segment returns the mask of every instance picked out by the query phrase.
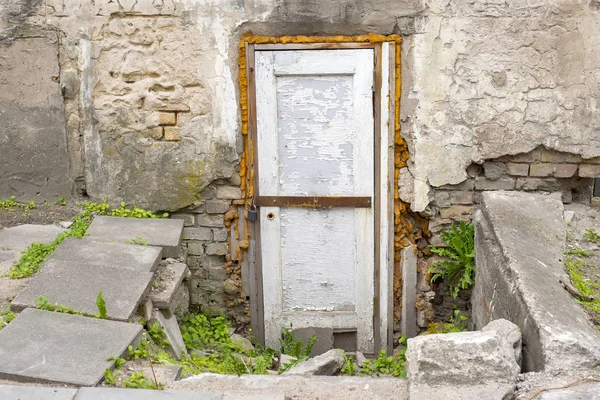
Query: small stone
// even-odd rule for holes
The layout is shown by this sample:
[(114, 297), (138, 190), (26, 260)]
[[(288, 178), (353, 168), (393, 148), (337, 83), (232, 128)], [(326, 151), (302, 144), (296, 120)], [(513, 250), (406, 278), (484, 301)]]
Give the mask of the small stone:
[(217, 198), (220, 199), (241, 199), (242, 195), (241, 189), (239, 187), (229, 186), (220, 186), (218, 187), (217, 188)]
[(226, 294), (231, 295), (237, 294), (238, 290), (238, 286), (237, 285), (233, 280), (229, 279), (223, 283), (223, 290)]
[(164, 139), (167, 141), (180, 141), (181, 139), (181, 135), (179, 129), (175, 127), (165, 127), (164, 130)]
[(439, 190), (435, 192), (434, 198), (436, 203), (439, 207), (444, 208), (449, 207), (451, 206), (450, 193), (443, 191), (439, 191)]
[(497, 180), (503, 176), (505, 171), (506, 167), (504, 163), (494, 162), (484, 162), (483, 166), (484, 172), (485, 177), (490, 180), (493, 181)]
[(469, 177), (473, 178), (478, 176), (481, 175), (482, 171), (482, 166), (478, 164), (473, 163), (468, 167), (466, 171), (469, 176)]
[(231, 339), (233, 343), (234, 344), (241, 348), (244, 353), (248, 355), (249, 355), (253, 353), (255, 349), (251, 341), (248, 339), (238, 334), (233, 334), (231, 335)]
[(206, 213), (211, 214), (223, 214), (229, 211), (230, 206), (231, 202), (230, 200), (212, 200), (205, 203), (205, 207)]
[(471, 191), (453, 191), (451, 192), (450, 193), (450, 200), (451, 204), (469, 205), (473, 204), (473, 199), (474, 193)]
[(183, 233), (183, 240), (193, 240), (208, 241), (212, 240), (211, 230), (207, 228), (184, 228)]
[(206, 254), (209, 255), (226, 255), (228, 252), (228, 247), (227, 243), (211, 243), (206, 246)]
[(164, 133), (162, 125), (158, 127), (156, 127), (152, 128), (151, 133), (151, 137), (156, 140), (158, 140), (162, 139)]
[(462, 219), (466, 215), (470, 215), (473, 211), (473, 207), (471, 206), (457, 205), (453, 205), (452, 207), (446, 208), (440, 210), (440, 218), (458, 219)]
[(177, 121), (176, 114), (171, 112), (160, 112), (159, 115), (159, 125), (163, 125), (170, 126), (176, 125)]
[(356, 362), (359, 367), (362, 367), (364, 363), (366, 360), (366, 358), (362, 352), (358, 351), (356, 353)]
[(190, 255), (195, 256), (199, 256), (204, 254), (204, 246), (201, 242), (191, 241), (187, 243), (187, 254)]
[(570, 210), (565, 210), (563, 214), (564, 216), (565, 223), (568, 224), (572, 223), (574, 221), (575, 213), (574, 211)]
[(515, 178), (509, 177), (504, 177), (493, 180), (490, 180), (483, 177), (478, 177), (475, 181), (475, 190), (513, 190), (515, 187)]
[(71, 221), (62, 221), (58, 224), (63, 228), (67, 229), (74, 223)]
[(554, 164), (548, 164), (543, 163), (539, 164), (534, 164), (530, 166), (530, 168), (529, 175), (535, 177), (547, 177), (552, 176), (554, 172), (555, 166)]
[(224, 227), (224, 219), (223, 215), (210, 215), (202, 214), (204, 215), (200, 215), (196, 218), (198, 219), (198, 224), (203, 227)]
[(289, 370), (283, 373), (283, 375), (326, 375), (331, 376), (339, 373), (345, 361), (342, 350), (338, 349), (333, 349), (323, 354), (297, 364)]

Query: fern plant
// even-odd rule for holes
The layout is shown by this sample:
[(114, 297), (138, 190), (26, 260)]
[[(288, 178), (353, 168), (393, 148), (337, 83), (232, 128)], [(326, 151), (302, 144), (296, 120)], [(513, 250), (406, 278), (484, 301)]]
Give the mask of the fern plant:
[(474, 282), (475, 266), (474, 231), (474, 224), (468, 224), (464, 221), (461, 221), (458, 227), (453, 225), (448, 231), (439, 232), (442, 238), (449, 247), (443, 247), (431, 246), (432, 252), (446, 258), (446, 259), (431, 265), (428, 270), (428, 273), (433, 273), (431, 280), (432, 282), (441, 278), (449, 285), (451, 295), (455, 298), (460, 290), (469, 288)]

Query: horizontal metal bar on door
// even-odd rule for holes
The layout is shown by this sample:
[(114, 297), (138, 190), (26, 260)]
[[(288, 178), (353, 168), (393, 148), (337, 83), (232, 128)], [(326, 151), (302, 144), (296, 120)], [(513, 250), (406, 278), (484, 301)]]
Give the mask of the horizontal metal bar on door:
[(355, 49), (374, 48), (374, 44), (370, 43), (353, 42), (343, 43), (319, 43), (301, 43), (279, 44), (257, 44), (253, 46), (256, 51), (281, 51), (304, 50), (319, 50), (342, 49)]
[(343, 196), (257, 196), (254, 203), (258, 206), (296, 207), (318, 208), (333, 207), (344, 207), (367, 208), (372, 207), (372, 197)]

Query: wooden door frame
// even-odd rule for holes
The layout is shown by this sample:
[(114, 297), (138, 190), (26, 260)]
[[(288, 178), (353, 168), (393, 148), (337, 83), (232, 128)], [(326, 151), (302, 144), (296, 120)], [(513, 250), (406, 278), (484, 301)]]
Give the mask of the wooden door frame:
[[(353, 40), (347, 37), (321, 38), (316, 37), (312, 43), (253, 43), (243, 41), (247, 82), (247, 157), (253, 158), (245, 161), (252, 170), (253, 197), (259, 196), (259, 185), (256, 102), (255, 51), (356, 49), (374, 48), (374, 82), (373, 101), (374, 133), (374, 232), (375, 236), (374, 263), (373, 333), (375, 354), (384, 348), (389, 354), (393, 349), (393, 284), (394, 262), (394, 190), (396, 186), (394, 179), (395, 117), (398, 116), (395, 91), (398, 86), (396, 82), (396, 51), (400, 51), (399, 40), (389, 40), (371, 41)], [(245, 220), (251, 237), (246, 258), (243, 279), (248, 281), (251, 325), (253, 334), (261, 344), (265, 343), (260, 231), (260, 218), (253, 222)], [(387, 240), (380, 234), (383, 230), (387, 232)]]

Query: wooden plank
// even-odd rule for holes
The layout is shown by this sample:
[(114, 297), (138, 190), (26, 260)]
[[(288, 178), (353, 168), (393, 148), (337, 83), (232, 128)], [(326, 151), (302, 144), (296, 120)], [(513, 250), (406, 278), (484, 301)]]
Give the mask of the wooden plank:
[(382, 127), (381, 116), (382, 66), (382, 53), (381, 44), (376, 44), (374, 54), (374, 83), (373, 104), (374, 126), (374, 196), (375, 200), (374, 211), (374, 230), (375, 236), (374, 243), (375, 247), (374, 252), (374, 305), (373, 328), (375, 355), (382, 349), (380, 303), (381, 298), (380, 291), (381, 280), (380, 273), (380, 254), (381, 248), (380, 244), (381, 214), (381, 189), (380, 185), (381, 179), (381, 139)]
[[(400, 46), (393, 43), (389, 43), (388, 72), (388, 91), (387, 108), (388, 106), (387, 128), (385, 132), (387, 135), (387, 144), (382, 143), (382, 149), (384, 156), (382, 159), (382, 171), (387, 170), (387, 177), (382, 179), (383, 183), (388, 186), (382, 194), (382, 199), (387, 197), (387, 204), (382, 203), (382, 211), (387, 208), (387, 212), (382, 214), (382, 221), (386, 221), (387, 225), (387, 230), (384, 226), (381, 230), (387, 232), (386, 241), (387, 239), (386, 252), (382, 256), (381, 261), (387, 273), (388, 280), (382, 291), (387, 292), (387, 312), (385, 317), (387, 321), (387, 350), (388, 354), (392, 354), (394, 343), (393, 339), (394, 327), (394, 300), (393, 296), (394, 264), (394, 181), (395, 123), (395, 85), (396, 75), (395, 52), (400, 50)], [(385, 97), (382, 102), (386, 101)]]
[(373, 48), (375, 44), (369, 43), (307, 43), (303, 44), (259, 44), (255, 45), (255, 51), (278, 51), (301, 50), (319, 50), (342, 49), (364, 49)]
[(294, 76), (311, 75), (320, 75), (318, 76), (331, 75), (337, 76), (344, 75), (354, 75), (357, 64), (357, 50), (337, 50), (333, 58), (331, 52), (325, 53), (318, 50), (305, 50), (301, 51), (276, 52), (271, 52), (275, 60), (273, 70), (275, 76), (283, 76), (290, 75)]
[(321, 196), (257, 196), (254, 203), (258, 206), (296, 207), (319, 208), (340, 207), (369, 208), (372, 206), (372, 198), (367, 196), (329, 196), (325, 197)]

